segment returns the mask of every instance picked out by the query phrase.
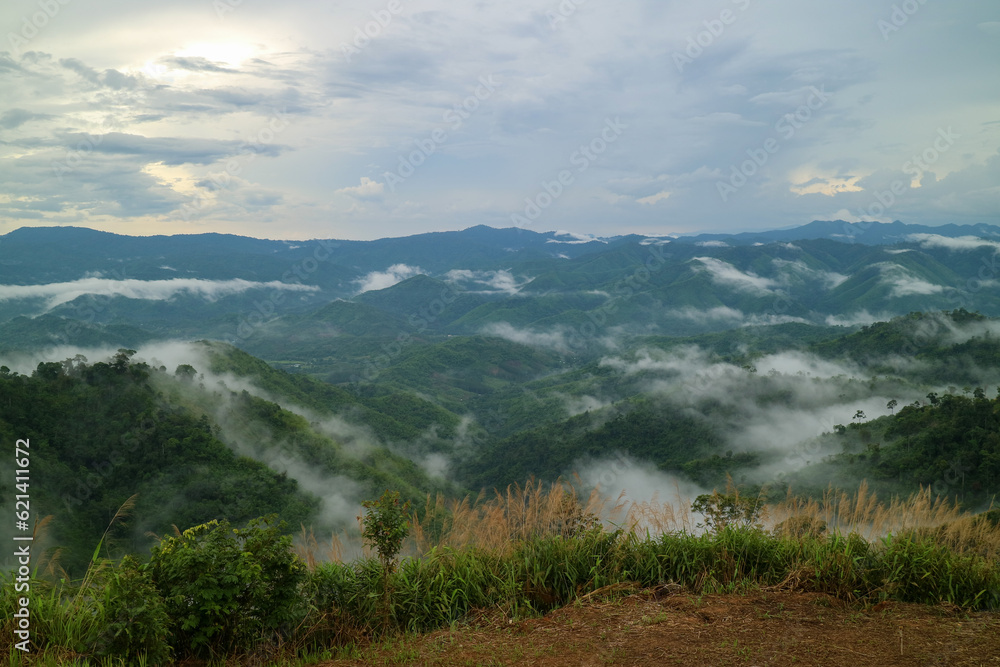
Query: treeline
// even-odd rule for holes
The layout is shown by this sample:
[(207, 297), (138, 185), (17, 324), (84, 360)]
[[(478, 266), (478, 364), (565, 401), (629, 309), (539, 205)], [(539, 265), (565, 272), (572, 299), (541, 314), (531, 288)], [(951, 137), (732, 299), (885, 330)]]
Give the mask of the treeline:
[[(28, 376), (0, 367), (0, 440), (11, 443), (24, 438), (31, 440), (31, 517), (39, 520), (49, 516), (46, 544), (59, 546), (58, 566), (77, 577), (88, 564), (95, 546), (111, 523), (102, 554), (112, 556), (147, 552), (152, 541), (149, 534), (170, 534), (175, 527), (226, 519), (238, 524), (265, 514), (278, 514), (293, 527), (354, 518), (321, 515), (317, 488), (303, 489), (295, 479), (304, 470), (316, 478), (350, 478), (361, 492), (374, 493), (389, 486), (401, 490), (407, 500), (422, 501), (427, 493), (456, 491), (448, 482), (432, 479), (409, 458), (389, 450), (377, 438), (351, 443), (350, 450), (299, 415), (244, 391), (238, 394), (221, 386), (205, 387), (196, 369), (185, 364), (173, 371), (133, 360), (134, 351), (122, 349), (111, 359), (90, 364), (82, 355), (62, 362), (43, 362)], [(321, 414), (334, 415), (341, 409), (358, 421), (370, 418), (372, 430), (386, 436), (417, 437), (437, 423), (439, 434), (452, 435), (454, 417), (439, 424), (439, 409), (420, 398), (393, 402), (378, 396), (362, 398), (332, 386), (270, 370), (263, 383), (277, 395), (291, 394)], [(0, 462), (0, 503), (13, 509), (14, 493), (11, 461)], [(138, 497), (126, 521), (111, 522), (119, 508), (134, 494)], [(240, 353), (230, 358), (245, 365), (258, 361)], [(443, 439), (426, 438), (422, 445), (434, 449)], [(338, 528), (324, 523), (316, 528)], [(395, 420), (393, 413), (410, 421)]]
[(702, 484), (725, 484), (727, 474), (735, 475), (739, 469), (756, 465), (757, 457), (753, 454), (726, 452), (724, 439), (710, 423), (675, 409), (645, 401), (634, 401), (614, 406), (619, 412), (609, 418), (605, 411), (581, 414), (562, 421), (524, 431), (505, 439), (489, 443), (469, 456), (461, 469), (470, 488), (501, 488), (533, 476), (550, 481), (580, 471), (572, 469), (586, 466), (588, 461), (606, 460), (620, 454), (651, 463), (661, 470), (683, 472)]
[(841, 475), (847, 479), (863, 477), (876, 482), (890, 482), (909, 492), (918, 485), (931, 488), (936, 493), (970, 503), (986, 502), (1000, 494), (1000, 387), (997, 397), (990, 399), (983, 388), (969, 389), (967, 395), (929, 393), (925, 402), (904, 406), (893, 415), (866, 423), (855, 423), (838, 429), (845, 451), (828, 462), (843, 469)]
[[(0, 441), (12, 443), (17, 439), (31, 440), (30, 496), (32, 517), (53, 516), (49, 542), (60, 545), (59, 564), (72, 575), (79, 575), (89, 561), (95, 545), (120, 506), (134, 494), (138, 494), (132, 522), (114, 524), (105, 543), (106, 553), (116, 555), (148, 549), (147, 532), (171, 533), (174, 525), (187, 526), (222, 517), (241, 524), (261, 514), (277, 513), (293, 522), (307, 521), (318, 505), (317, 499), (302, 492), (294, 480), (270, 470), (262, 463), (237, 455), (216, 437), (208, 420), (165, 402), (153, 389), (148, 379), (156, 370), (146, 364), (130, 362), (132, 350), (121, 350), (111, 361), (88, 364), (82, 356), (60, 363), (41, 363), (29, 377), (0, 366)], [(13, 505), (12, 473), (0, 478), (0, 503)]]

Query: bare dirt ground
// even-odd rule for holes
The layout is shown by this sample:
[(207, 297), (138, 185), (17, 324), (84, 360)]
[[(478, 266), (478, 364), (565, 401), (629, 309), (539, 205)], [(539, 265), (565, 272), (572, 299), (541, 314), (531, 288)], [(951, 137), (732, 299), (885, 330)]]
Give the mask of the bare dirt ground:
[(761, 592), (744, 595), (655, 594), (646, 592), (606, 600), (591, 599), (562, 608), (540, 618), (512, 622), (498, 615), (483, 615), (470, 625), (409, 637), (362, 650), (359, 658), (326, 662), (321, 667), (388, 665), (536, 665), (540, 666), (599, 665), (674, 665), (693, 666), (810, 665), (863, 667), (907, 665), (1000, 666), (1000, 613), (966, 613), (954, 608), (886, 602), (869, 608), (854, 607), (822, 593)]

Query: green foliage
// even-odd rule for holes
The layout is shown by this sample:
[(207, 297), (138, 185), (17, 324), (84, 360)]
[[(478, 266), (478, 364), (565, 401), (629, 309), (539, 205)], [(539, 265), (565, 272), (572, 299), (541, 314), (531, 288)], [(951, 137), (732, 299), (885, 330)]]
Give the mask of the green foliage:
[[(792, 582), (801, 590), (829, 593), (851, 603), (872, 604), (887, 599), (930, 604), (949, 603), (977, 610), (1000, 610), (1000, 563), (972, 553), (960, 554), (943, 544), (911, 532), (868, 541), (856, 534), (820, 534), (809, 521), (797, 523), (806, 530), (784, 530), (780, 535), (731, 525), (698, 535), (674, 532), (656, 536), (593, 528), (570, 535), (542, 535), (513, 544), (505, 551), (435, 547), (420, 557), (403, 560), (385, 587), (386, 567), (375, 558), (325, 563), (306, 573), (274, 526), (262, 521), (238, 532), (222, 523), (197, 527), (165, 542), (145, 569), (130, 559), (105, 576), (94, 576), (89, 590), (32, 580), (38, 648), (82, 657), (109, 656), (133, 664), (162, 659), (166, 639), (178, 649), (180, 659), (193, 652), (222, 656), (274, 653), (280, 644), (294, 651), (345, 645), (397, 627), (416, 632), (438, 629), (466, 619), (478, 609), (498, 609), (514, 617), (534, 616), (599, 590), (678, 587), (697, 593), (735, 592)], [(11, 613), (16, 603), (9, 578), (0, 588), (0, 650), (9, 650)], [(164, 619), (157, 594), (170, 615), (170, 637), (163, 637)]]
[[(40, 364), (34, 375), (0, 374), (0, 436), (11, 442), (18, 438), (30, 438), (32, 454), (31, 507), (37, 516), (54, 515), (50, 539), (63, 548), (60, 564), (72, 578), (81, 576), (90, 563), (95, 544), (104, 533), (109, 518), (129, 497), (138, 494), (132, 521), (115, 524), (104, 540), (102, 554), (118, 557), (126, 553), (143, 553), (148, 546), (147, 532), (164, 533), (173, 525), (192, 525), (223, 518), (240, 523), (267, 513), (280, 513), (284, 519), (298, 523), (309, 520), (319, 502), (301, 492), (295, 481), (272, 471), (265, 464), (238, 455), (216, 437), (211, 424), (190, 407), (171, 403), (153, 387), (162, 383), (180, 384), (169, 375), (130, 360), (130, 351), (124, 349), (107, 362), (87, 363), (83, 356), (60, 363)], [(13, 487), (0, 479), (0, 502), (12, 504)]]
[(565, 420), (521, 432), (513, 436), (487, 445), (473, 453), (462, 467), (471, 488), (502, 488), (510, 483), (534, 476), (543, 480), (553, 481), (563, 475), (574, 472), (570, 467), (592, 458), (604, 458), (615, 452), (626, 452), (634, 458), (652, 462), (662, 470), (689, 470), (684, 465), (695, 460), (690, 469), (702, 481), (725, 481), (725, 471), (734, 470), (745, 461), (742, 454), (736, 460), (696, 461), (701, 454), (708, 458), (713, 449), (721, 448), (723, 441), (719, 434), (703, 421), (666, 406), (660, 407), (637, 402), (616, 406), (622, 412), (600, 415), (582, 414)]
[(810, 537), (815, 538), (821, 537), (826, 531), (827, 527), (826, 521), (810, 516), (793, 516), (783, 521), (776, 525), (772, 532), (776, 536), (786, 536), (796, 538)]
[(409, 531), (408, 510), (410, 502), (400, 503), (399, 492), (386, 490), (380, 499), (365, 501), (362, 506), (367, 510), (362, 520), (362, 537), (376, 552), (386, 572), (395, 570), (395, 560)]
[(186, 530), (180, 536), (163, 538), (153, 551), (148, 567), (153, 581), (163, 597), (173, 623), (172, 629), (177, 650), (199, 654), (225, 654), (239, 647), (251, 646), (266, 634), (288, 630), (298, 606), (298, 588), (304, 577), (305, 567), (291, 549), (291, 538), (281, 534), (284, 526), (269, 517), (252, 521), (245, 529), (232, 529), (227, 521), (214, 521)]
[(353, 393), (344, 388), (303, 375), (273, 368), (263, 361), (229, 345), (202, 341), (211, 361), (210, 371), (217, 373), (231, 373), (251, 379), (257, 386), (296, 405), (308, 408), (321, 415), (348, 413), (353, 415), (353, 420), (363, 424), (380, 437), (390, 440), (406, 440), (418, 438), (429, 426), (436, 425), (441, 429), (443, 437), (451, 436), (459, 421), (458, 417), (415, 395), (392, 392), (380, 392), (374, 396)]
[(717, 492), (699, 495), (691, 506), (692, 511), (702, 514), (705, 520), (704, 526), (717, 533), (729, 528), (748, 528), (759, 529), (761, 525), (761, 515), (766, 499), (760, 496), (753, 497), (741, 496), (733, 489), (725, 494)]
[(129, 664), (138, 664), (142, 658), (150, 665), (164, 664), (170, 659), (171, 649), (168, 643), (170, 619), (162, 596), (152, 582), (149, 572), (140, 568), (138, 560), (131, 556), (125, 556), (112, 573), (104, 590), (105, 595), (103, 632), (98, 644), (97, 653), (103, 656), (122, 659)]
[(1000, 491), (1000, 398), (986, 399), (984, 390), (977, 388), (971, 396), (931, 394), (930, 405), (907, 405), (893, 414), (868, 423), (839, 426), (836, 430), (844, 451), (825, 462), (794, 475), (792, 479), (801, 483), (813, 476), (819, 480), (816, 485), (820, 490), (829, 484), (846, 485), (859, 478), (864, 478), (880, 493), (908, 493), (918, 486), (929, 487), (936, 494), (959, 500), (968, 505), (987, 502)]

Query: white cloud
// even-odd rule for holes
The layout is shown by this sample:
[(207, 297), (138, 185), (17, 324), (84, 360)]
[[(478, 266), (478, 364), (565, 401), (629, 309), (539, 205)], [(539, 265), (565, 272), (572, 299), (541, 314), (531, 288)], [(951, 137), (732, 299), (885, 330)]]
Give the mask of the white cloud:
[[(890, 15), (861, 0), (801, 4), (784, 0), (768, 6), (780, 22), (750, 8), (692, 63), (676, 72), (670, 62), (718, 14), (696, 3), (580, 3), (572, 13), (560, 14), (559, 0), (460, 4), (429, 0), (419, 8), (407, 6), (355, 55), (341, 51), (372, 20), (371, 7), (329, 2), (319, 13), (311, 0), (259, 4), (253, 9), (221, 1), (226, 16), (218, 18), (207, 0), (170, 3), (93, 3), (90, 12), (55, 16), (26, 44), (4, 56), (0, 96), (9, 112), (0, 117), (0, 218), (4, 231), (27, 224), (78, 224), (123, 233), (223, 231), (255, 236), (273, 236), (277, 220), (289, 238), (317, 238), (336, 220), (339, 238), (376, 238), (475, 225), (507, 226), (530, 194), (548, 229), (564, 228), (604, 235), (792, 226), (836, 210), (870, 219), (894, 181), (910, 182), (901, 165), (933, 148), (941, 119), (963, 119), (954, 145), (939, 153), (918, 187), (897, 192), (889, 214), (908, 223), (977, 222), (994, 218), (1000, 196), (994, 107), (977, 102), (996, 65), (990, 52), (996, 21), (984, 21), (977, 3), (945, 3), (939, 12), (923, 12), (885, 47), (873, 25)], [(718, 187), (770, 138), (781, 147), (727, 202), (720, 199)], [(814, 85), (830, 94), (829, 102), (812, 105), (805, 125), (793, 119), (794, 139), (775, 127), (809, 100)], [(931, 54), (925, 40), (904, 38), (917, 24), (945, 46)], [(617, 183), (631, 205), (627, 219), (608, 190)], [(612, 143), (603, 122), (619, 115), (624, 128)], [(230, 177), (231, 187), (199, 187), (211, 174)], [(491, 75), (501, 83), (492, 94), (471, 97)], [(443, 116), (458, 106), (467, 115), (455, 128)], [(53, 162), (74, 164), (73, 170), (52, 179)], [(385, 173), (407, 173), (390, 193)], [(866, 13), (872, 30), (858, 30), (857, 16)], [(208, 203), (181, 213), (201, 193)], [(912, 98), (933, 89), (914, 113)], [(857, 188), (833, 187), (860, 175)], [(469, 114), (460, 105), (471, 98), (477, 108)], [(801, 179), (823, 178), (826, 188)], [(806, 182), (797, 195), (787, 186)]]
[(541, 332), (528, 329), (519, 329), (506, 322), (500, 322), (487, 325), (482, 328), (480, 334), (499, 337), (520, 344), (554, 350), (563, 353), (569, 352), (570, 348), (565, 331), (561, 330), (555, 330), (547, 332)]
[(992, 247), (1000, 250), (1000, 242), (986, 240), (975, 236), (947, 237), (939, 235), (923, 233), (911, 234), (907, 236), (908, 240), (918, 242), (923, 248), (943, 248), (955, 251), (971, 251), (981, 247)]
[(579, 233), (563, 230), (559, 230), (553, 234), (556, 236), (569, 238), (574, 240), (568, 240), (548, 239), (547, 243), (578, 244), (584, 244), (594, 242), (607, 243), (607, 241), (592, 235)]
[[(648, 528), (653, 532), (662, 532), (670, 530), (683, 530), (697, 533), (699, 529), (694, 524), (699, 518), (689, 512), (690, 505), (699, 495), (712, 492), (694, 484), (685, 477), (660, 471), (648, 462), (638, 460), (620, 452), (618, 456), (574, 463), (572, 470), (578, 473), (584, 492), (597, 488), (608, 515), (601, 518), (616, 526), (622, 525), (625, 514), (631, 512), (631, 519), (637, 522), (636, 528), (640, 530)], [(612, 514), (616, 508), (619, 512)]]
[(915, 295), (926, 295), (939, 294), (945, 291), (944, 286), (928, 282), (917, 277), (905, 268), (896, 264), (885, 263), (877, 265), (882, 273), (882, 282), (892, 287), (890, 297), (901, 297)]
[(671, 194), (668, 190), (664, 190), (652, 195), (637, 199), (636, 202), (645, 205), (652, 205), (669, 198)]
[(444, 275), (445, 280), (456, 283), (471, 283), (480, 287), (480, 291), (487, 292), (500, 292), (512, 295), (517, 294), (524, 285), (530, 282), (531, 278), (520, 281), (507, 270), (485, 271), (476, 271), (464, 269), (454, 269)]
[(23, 299), (44, 299), (46, 311), (84, 295), (115, 296), (147, 300), (165, 300), (184, 293), (202, 297), (211, 301), (219, 298), (253, 289), (273, 289), (289, 291), (310, 292), (319, 290), (318, 286), (284, 283), (279, 281), (259, 282), (236, 279), (223, 281), (181, 278), (149, 281), (130, 279), (118, 280), (90, 277), (75, 281), (40, 285), (0, 285), (0, 301)]
[(755, 361), (754, 364), (759, 373), (767, 373), (773, 371), (785, 375), (800, 375), (808, 377), (831, 378), (839, 376), (858, 377), (862, 376), (858, 369), (844, 364), (831, 362), (812, 355), (796, 351), (790, 351), (765, 356)]
[[(836, 287), (848, 280), (849, 276), (834, 272), (830, 272), (812, 268), (801, 260), (789, 261), (776, 258), (772, 263), (777, 267), (787, 269), (791, 272), (808, 278), (826, 283), (826, 286), (831, 289)], [(790, 244), (783, 244), (787, 247), (798, 249), (797, 246)]]
[(839, 315), (828, 315), (825, 320), (825, 324), (829, 326), (845, 326), (868, 325), (877, 322), (884, 322), (892, 319), (893, 315), (888, 313), (876, 314), (870, 313), (867, 309), (863, 309), (854, 313)]
[(702, 264), (702, 270), (706, 270), (711, 276), (712, 280), (718, 284), (731, 287), (743, 291), (760, 294), (770, 294), (778, 283), (774, 280), (760, 276), (752, 272), (745, 272), (741, 271), (731, 264), (715, 258), (707, 257), (696, 257), (692, 259)]
[(744, 313), (739, 310), (724, 306), (719, 306), (707, 309), (702, 309), (689, 306), (679, 309), (669, 310), (665, 315), (671, 317), (688, 320), (701, 325), (720, 322), (742, 322), (745, 317)]
[(915, 278), (899, 278), (888, 281), (894, 286), (891, 293), (892, 297), (901, 297), (913, 295), (929, 295), (942, 293), (945, 290), (943, 286), (935, 284)]
[(748, 314), (742, 326), (767, 326), (790, 323), (811, 324), (808, 319), (796, 316), (786, 315), (779, 315), (771, 313), (765, 314)]
[(708, 241), (701, 241), (696, 243), (697, 246), (702, 247), (727, 248), (731, 246), (727, 243), (720, 240), (710, 240)]
[(361, 278), (354, 281), (359, 284), (358, 294), (370, 291), (385, 289), (424, 272), (417, 266), (410, 266), (401, 263), (390, 266), (383, 272), (374, 271)]
[(579, 396), (563, 396), (566, 411), (568, 416), (575, 416), (590, 411), (597, 411), (611, 404), (610, 402), (599, 399), (593, 396), (585, 395)]
[(346, 187), (336, 190), (336, 193), (340, 193), (350, 195), (360, 199), (375, 199), (382, 196), (384, 188), (384, 183), (373, 180), (367, 177), (361, 177), (360, 181), (360, 185)]

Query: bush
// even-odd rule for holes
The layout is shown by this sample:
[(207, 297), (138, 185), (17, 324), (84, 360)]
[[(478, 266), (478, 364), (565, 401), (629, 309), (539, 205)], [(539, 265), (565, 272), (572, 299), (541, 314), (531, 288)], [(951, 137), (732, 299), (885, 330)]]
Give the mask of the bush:
[(286, 630), (298, 611), (299, 587), (305, 576), (305, 567), (291, 549), (291, 537), (281, 534), (285, 524), (275, 524), (273, 517), (252, 520), (245, 529), (232, 529), (227, 521), (214, 521), (186, 530), (181, 536), (164, 538), (154, 549), (148, 566), (152, 579), (166, 603), (177, 648), (195, 654), (223, 654), (253, 646), (265, 633)]
[(170, 621), (163, 598), (152, 582), (147, 572), (141, 569), (137, 560), (132, 556), (125, 556), (110, 578), (105, 590), (104, 612), (106, 625), (98, 642), (97, 653), (102, 656), (123, 659), (129, 664), (138, 664), (143, 655), (149, 665), (164, 664), (170, 660), (171, 650), (167, 641)]
[(736, 489), (731, 489), (725, 494), (715, 492), (698, 496), (692, 506), (692, 511), (702, 514), (705, 519), (704, 527), (718, 533), (729, 527), (736, 528), (760, 528), (765, 499), (761, 497), (752, 497), (740, 496)]

